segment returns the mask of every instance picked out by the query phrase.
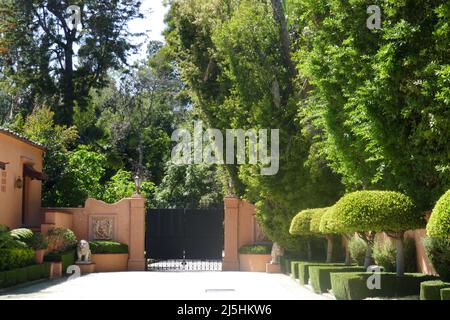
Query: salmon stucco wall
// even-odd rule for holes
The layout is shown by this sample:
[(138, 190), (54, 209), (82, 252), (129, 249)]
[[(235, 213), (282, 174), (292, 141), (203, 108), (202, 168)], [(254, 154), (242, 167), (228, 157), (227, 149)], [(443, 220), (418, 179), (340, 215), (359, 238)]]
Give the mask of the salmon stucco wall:
[[(108, 204), (102, 201), (91, 199), (87, 200), (84, 208), (44, 208), (45, 222), (42, 226), (42, 231), (45, 232), (53, 228), (68, 228), (75, 232), (78, 240), (102, 240), (98, 236), (111, 235), (111, 240), (129, 245), (128, 270), (140, 271), (145, 269), (145, 209), (146, 199), (137, 195), (130, 198), (126, 198), (114, 204)], [(103, 223), (107, 227), (104, 229), (98, 229)]]
[(260, 229), (258, 227), (255, 215), (256, 213), (256, 207), (252, 204), (234, 197), (227, 197), (224, 201), (225, 211), (225, 219), (224, 223), (225, 227), (224, 242), (224, 252), (223, 271), (235, 271), (240, 270), (240, 261), (239, 250), (242, 246), (254, 244), (260, 240), (261, 235), (258, 235)]
[(26, 164), (30, 165), (37, 171), (42, 172), (43, 166), (43, 158), (44, 150), (4, 133), (0, 132), (0, 162), (7, 163), (6, 170), (0, 170), (0, 223), (7, 226), (12, 229), (18, 228), (22, 226), (22, 201), (24, 201), (25, 215), (24, 226), (31, 227), (39, 227), (41, 220), (40, 216), (41, 200), (41, 181), (33, 180), (26, 178), (23, 184), (27, 191), (25, 200), (23, 197), (23, 188), (17, 188), (16, 181), (20, 178), (23, 182), (23, 166)]

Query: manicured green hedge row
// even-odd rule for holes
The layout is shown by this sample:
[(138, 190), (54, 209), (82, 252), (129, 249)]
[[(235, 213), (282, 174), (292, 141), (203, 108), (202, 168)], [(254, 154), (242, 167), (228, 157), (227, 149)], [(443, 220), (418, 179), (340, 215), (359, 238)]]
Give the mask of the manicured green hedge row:
[(332, 291), (337, 300), (360, 300), (372, 297), (401, 297), (420, 294), (420, 283), (425, 281), (436, 280), (437, 278), (433, 276), (415, 273), (406, 273), (404, 277), (397, 277), (395, 273), (381, 273), (381, 289), (370, 290), (367, 285), (367, 280), (373, 273), (331, 273), (331, 281)]
[[(247, 245), (243, 246), (239, 249), (239, 253), (242, 254), (271, 254), (272, 246), (273, 245), (265, 245), (261, 244), (263, 245)], [(127, 252), (123, 252), (125, 253), (128, 253), (128, 246), (127, 248), (126, 246)], [(97, 253), (99, 252), (94, 252)]]
[(299, 279), (299, 272), (298, 265), (301, 263), (305, 263), (301, 261), (291, 261), (290, 263), (290, 267), (291, 275), (293, 279)]
[(122, 243), (110, 241), (93, 241), (89, 243), (92, 254), (124, 254), (128, 253), (128, 245)]
[(440, 293), (441, 295), (441, 300), (450, 300), (450, 288), (445, 288), (447, 289), (441, 289)]
[(440, 280), (433, 280), (435, 281), (430, 281), (422, 282), (420, 286), (420, 300), (441, 300), (441, 289), (450, 288), (450, 283), (447, 283)]
[(0, 249), (0, 271), (12, 270), (34, 264), (35, 253), (34, 250), (26, 248), (13, 248), (9, 249)]
[(315, 262), (303, 262), (298, 264), (298, 272), (299, 276), (298, 278), (301, 285), (305, 285), (308, 284), (310, 276), (309, 275), (309, 267), (314, 266), (345, 266), (345, 264), (343, 263), (335, 263)]
[(49, 262), (62, 262), (62, 268), (64, 274), (65, 272), (69, 266), (74, 265), (75, 263), (76, 257), (75, 259), (76, 251), (74, 250), (69, 250), (71, 251), (61, 252), (54, 252), (46, 254), (44, 258), (44, 261)]
[(0, 272), (0, 288), (5, 288), (21, 284), (26, 282), (33, 281), (50, 277), (50, 263), (45, 263), (43, 264), (31, 265), (26, 267)]
[(309, 266), (308, 271), (309, 269), (309, 277), (311, 281), (311, 285), (315, 293), (321, 294), (327, 292), (331, 287), (331, 273), (335, 273), (337, 272), (341, 273), (350, 272), (362, 272), (366, 271), (364, 267), (350, 266)]

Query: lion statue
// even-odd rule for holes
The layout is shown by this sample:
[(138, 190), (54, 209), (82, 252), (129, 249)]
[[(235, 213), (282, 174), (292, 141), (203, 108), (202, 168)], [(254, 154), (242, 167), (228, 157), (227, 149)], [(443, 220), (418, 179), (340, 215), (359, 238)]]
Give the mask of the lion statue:
[(78, 243), (77, 248), (77, 255), (78, 259), (77, 263), (90, 263), (91, 261), (91, 252), (89, 244), (86, 240), (82, 240)]

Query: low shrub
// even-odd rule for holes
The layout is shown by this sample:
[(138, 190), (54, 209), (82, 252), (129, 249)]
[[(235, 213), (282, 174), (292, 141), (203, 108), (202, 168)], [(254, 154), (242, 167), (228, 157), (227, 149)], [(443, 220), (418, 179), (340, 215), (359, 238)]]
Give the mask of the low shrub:
[(347, 272), (364, 272), (366, 268), (355, 266), (309, 266), (308, 271), (309, 269), (309, 276), (312, 287), (315, 293), (321, 294), (326, 292), (331, 289), (331, 273), (340, 272), (338, 273)]
[(34, 250), (27, 248), (15, 248), (11, 249), (0, 249), (0, 271), (10, 270), (19, 268), (34, 264), (34, 260), (35, 256)]
[(378, 266), (382, 266), (386, 272), (394, 272), (396, 269), (396, 251), (397, 253), (396, 247), (392, 242), (388, 241), (376, 241), (373, 247), (373, 251), (372, 255), (375, 262)]
[(445, 282), (450, 282), (450, 239), (446, 238), (429, 237), (423, 240), (425, 248), (427, 255), (436, 271)]
[(271, 254), (272, 246), (273, 245), (265, 245), (258, 244), (260, 245), (247, 245), (243, 246), (239, 249), (239, 253), (242, 254)]
[(348, 244), (351, 257), (354, 262), (359, 266), (363, 266), (366, 254), (367, 246), (366, 242), (361, 239), (357, 237), (353, 237), (349, 242), (349, 244)]
[(309, 267), (314, 266), (345, 266), (345, 264), (343, 263), (334, 263), (314, 262), (302, 262), (298, 264), (298, 272), (299, 276), (298, 278), (301, 285), (305, 285), (309, 283)]
[(428, 275), (416, 273), (407, 273), (403, 276), (399, 277), (394, 273), (380, 273), (381, 281), (381, 289), (370, 290), (367, 285), (367, 281), (370, 276), (375, 275), (372, 273), (331, 273), (331, 285), (333, 294), (337, 300), (362, 300), (367, 298), (380, 297), (400, 297), (411, 296), (420, 294), (420, 283), (431, 280), (436, 280), (436, 277)]
[(441, 300), (450, 300), (450, 288), (445, 288), (447, 289), (441, 289), (440, 293), (441, 295)]
[(26, 244), (20, 241), (14, 239), (11, 234), (8, 230), (8, 228), (2, 225), (0, 225), (0, 249), (4, 249), (23, 248), (27, 248)]
[(121, 243), (109, 241), (93, 241), (89, 243), (92, 254), (124, 254), (128, 253), (128, 245)]
[[(373, 248), (373, 257), (376, 264), (383, 267), (386, 272), (392, 272), (396, 271), (397, 263), (396, 264), (397, 249), (395, 244), (390, 241), (376, 241)], [(404, 240), (404, 249), (405, 267), (405, 271), (411, 273), (415, 272), (417, 270), (416, 257), (416, 250), (415, 241), (409, 238)]]
[(47, 236), (48, 242), (48, 248), (50, 252), (64, 252), (75, 248), (77, 244), (77, 239), (74, 233), (70, 229), (58, 228), (54, 228), (49, 231)]
[(420, 300), (441, 300), (441, 289), (450, 288), (450, 283), (447, 283), (440, 280), (434, 280), (432, 281), (426, 281), (421, 283), (420, 286)]
[(0, 288), (5, 288), (17, 285), (28, 282), (51, 277), (50, 276), (50, 264), (47, 263), (43, 264), (37, 264), (28, 266), (23, 268), (19, 268), (7, 271), (0, 272)]

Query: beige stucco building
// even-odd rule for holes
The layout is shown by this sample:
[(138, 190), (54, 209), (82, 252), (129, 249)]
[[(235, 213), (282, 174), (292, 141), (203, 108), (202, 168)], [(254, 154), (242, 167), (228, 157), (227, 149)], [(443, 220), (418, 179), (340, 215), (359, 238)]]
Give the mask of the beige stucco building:
[(45, 152), (45, 148), (41, 145), (30, 140), (10, 130), (0, 127), (0, 223), (7, 226), (12, 229), (23, 226), (35, 228), (39, 228), (41, 223), (41, 194), (42, 180), (47, 177), (42, 173), (43, 165), (43, 156)]

